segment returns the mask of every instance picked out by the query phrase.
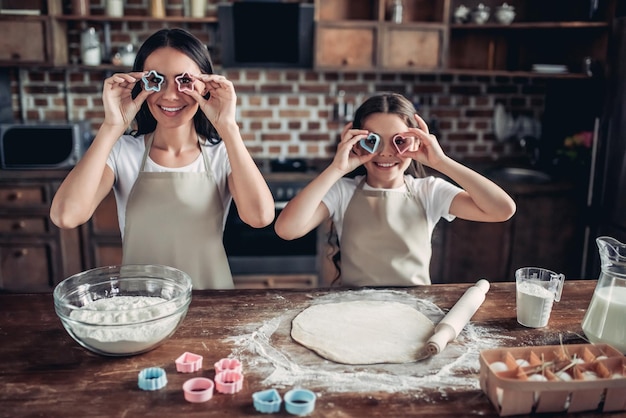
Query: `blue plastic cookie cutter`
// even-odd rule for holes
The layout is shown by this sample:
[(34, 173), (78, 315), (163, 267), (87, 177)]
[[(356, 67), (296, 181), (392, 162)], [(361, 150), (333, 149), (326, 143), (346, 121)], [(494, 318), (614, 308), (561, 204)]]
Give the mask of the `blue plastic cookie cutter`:
[(286, 411), (291, 414), (301, 416), (307, 415), (313, 412), (315, 405), (316, 395), (312, 391), (305, 389), (294, 389), (287, 392), (284, 397)]
[(142, 77), (142, 82), (143, 80), (145, 91), (151, 91), (159, 92), (164, 81), (164, 77), (160, 75), (154, 70), (150, 70), (147, 74)]
[(165, 370), (161, 368), (157, 367), (152, 367), (141, 370), (138, 376), (138, 385), (140, 389), (148, 391), (158, 390), (166, 386), (167, 382), (167, 378)]
[(256, 392), (252, 394), (254, 408), (259, 412), (264, 413), (279, 413), (282, 401), (280, 395), (276, 389), (269, 389), (262, 391)]
[(380, 136), (374, 133), (370, 133), (367, 137), (360, 140), (360, 146), (364, 149), (370, 153), (375, 153), (377, 150), (380, 144), (381, 139)]

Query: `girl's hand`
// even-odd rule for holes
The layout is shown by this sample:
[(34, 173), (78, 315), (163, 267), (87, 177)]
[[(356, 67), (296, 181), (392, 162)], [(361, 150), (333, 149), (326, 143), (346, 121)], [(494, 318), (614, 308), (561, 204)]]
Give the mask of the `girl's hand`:
[(132, 98), (131, 93), (136, 83), (141, 81), (141, 77), (145, 74), (142, 72), (133, 72), (129, 73), (117, 73), (106, 79), (105, 78), (103, 89), (103, 101), (105, 116), (104, 123), (111, 125), (116, 125), (123, 126), (125, 130), (131, 123), (140, 109), (144, 101), (154, 91), (147, 91), (142, 89), (135, 99)]
[(332, 165), (342, 172), (349, 173), (361, 165), (373, 159), (376, 154), (365, 153), (362, 155), (357, 154), (354, 150), (355, 147), (360, 140), (366, 138), (369, 133), (367, 130), (357, 129), (352, 129), (352, 122), (346, 124), (342, 131), (340, 144), (338, 144), (336, 153)]
[[(183, 92), (194, 98), (198, 103), (201, 109), (215, 128), (219, 131), (221, 126), (231, 123), (235, 123), (236, 107), (236, 101), (237, 99), (234, 87), (231, 81), (220, 75), (212, 74), (202, 74), (193, 76), (196, 80), (193, 90), (187, 90)], [(205, 99), (206, 94), (209, 94), (209, 98)], [(197, 88), (202, 85), (201, 89)]]
[(445, 155), (436, 137), (429, 133), (429, 128), (425, 121), (416, 113), (414, 116), (419, 128), (409, 128), (410, 132), (415, 134), (420, 143), (418, 149), (415, 151), (408, 151), (402, 155), (405, 157), (410, 157), (424, 165), (434, 168), (441, 160), (445, 158)]

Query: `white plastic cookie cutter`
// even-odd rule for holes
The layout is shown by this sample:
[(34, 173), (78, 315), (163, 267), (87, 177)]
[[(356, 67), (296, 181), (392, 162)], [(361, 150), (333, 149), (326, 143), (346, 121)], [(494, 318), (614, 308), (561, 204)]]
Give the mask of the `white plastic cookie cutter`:
[(202, 367), (203, 356), (188, 352), (185, 352), (175, 360), (176, 368), (178, 372), (185, 373), (191, 373), (200, 370)]

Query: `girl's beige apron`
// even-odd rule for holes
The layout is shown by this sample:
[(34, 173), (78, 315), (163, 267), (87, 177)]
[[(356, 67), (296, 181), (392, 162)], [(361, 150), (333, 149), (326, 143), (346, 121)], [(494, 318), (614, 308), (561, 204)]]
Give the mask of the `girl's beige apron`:
[(161, 264), (177, 268), (190, 275), (194, 289), (230, 289), (234, 287), (232, 277), (222, 242), (224, 212), (216, 183), (211, 172), (208, 157), (201, 146), (206, 172), (143, 172), (153, 139), (152, 134), (147, 142), (138, 177), (130, 193), (126, 209), (125, 226), (123, 245), (123, 264)]
[(359, 184), (345, 211), (342, 236), (340, 241), (341, 257), (341, 283), (345, 286), (410, 286), (422, 284), (430, 284), (429, 265), (432, 251), (425, 210), (420, 201), (409, 192), (364, 190), (365, 177)]

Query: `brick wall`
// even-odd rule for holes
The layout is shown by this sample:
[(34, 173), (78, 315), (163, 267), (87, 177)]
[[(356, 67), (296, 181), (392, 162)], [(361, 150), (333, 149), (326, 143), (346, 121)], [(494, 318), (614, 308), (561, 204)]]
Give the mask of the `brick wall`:
[[(357, 106), (367, 97), (378, 92), (392, 91), (404, 94), (416, 104), (421, 115), (430, 123), (446, 152), (456, 159), (477, 158), (493, 159), (518, 153), (520, 148), (514, 142), (500, 143), (494, 138), (492, 121), (495, 103), (502, 102), (510, 112), (540, 118), (544, 112), (546, 80), (539, 78), (487, 77), (434, 74), (402, 74), (317, 72), (310, 70), (228, 70), (220, 71), (234, 82), (239, 99), (238, 118), (244, 139), (252, 155), (259, 158), (289, 157), (330, 158), (344, 122), (333, 120), (333, 106), (340, 91), (344, 91), (344, 101)], [(11, 69), (12, 99), (15, 119), (29, 121), (90, 120), (95, 133), (103, 118), (101, 95), (102, 80), (110, 74), (101, 70), (83, 70), (78, 67), (67, 69)], [(138, 46), (155, 31), (164, 27), (183, 27), (205, 42), (219, 66), (219, 37), (215, 23), (143, 21), (111, 21), (110, 26), (110, 47), (112, 54), (129, 43)], [(66, 21), (70, 63), (80, 63), (80, 34), (85, 22)], [(146, 16), (149, 0), (126, 0), (124, 12), (126, 16)], [(166, 9), (167, 16), (180, 16), (184, 14), (184, 0), (167, 0)], [(90, 0), (91, 15), (104, 15), (105, 0)], [(214, 16), (220, 0), (208, 0), (207, 15)], [(101, 35), (104, 31), (103, 22), (91, 21)], [(71, 2), (64, 2), (69, 14)]]
[[(418, 106), (419, 113), (431, 124), (446, 152), (456, 159), (477, 158), (492, 159), (509, 156), (519, 152), (517, 144), (497, 142), (493, 133), (493, 113), (496, 102), (504, 103), (508, 111), (541, 119), (544, 108), (546, 84), (539, 78), (483, 77), (455, 75), (354, 73), (317, 72), (310, 70), (263, 70), (253, 69), (237, 70), (229, 69), (221, 72), (234, 82), (238, 96), (238, 118), (243, 136), (252, 155), (259, 158), (291, 157), (330, 158), (344, 122), (333, 120), (333, 106), (340, 91), (344, 92), (344, 100), (357, 106), (367, 97), (380, 91), (392, 91), (404, 94)], [(12, 71), (13, 108), (15, 120), (37, 121), (90, 120), (95, 131), (104, 118), (101, 97), (102, 80), (108, 75), (102, 71), (21, 69)]]

